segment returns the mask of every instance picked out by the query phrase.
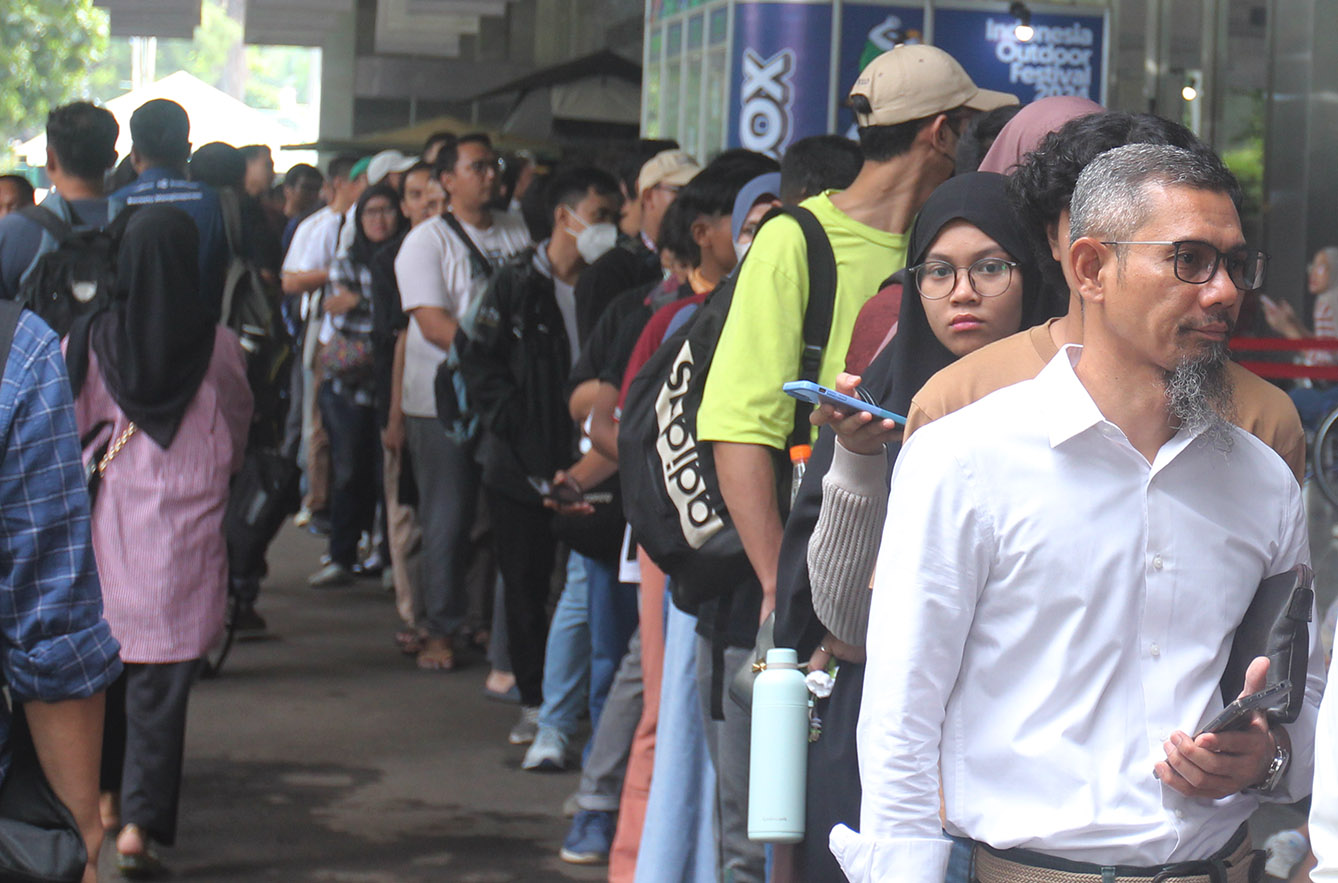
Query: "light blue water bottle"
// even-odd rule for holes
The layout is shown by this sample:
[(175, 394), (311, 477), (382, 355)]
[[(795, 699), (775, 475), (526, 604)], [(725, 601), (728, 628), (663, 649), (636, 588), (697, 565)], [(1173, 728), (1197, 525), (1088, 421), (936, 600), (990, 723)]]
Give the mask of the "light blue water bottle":
[(775, 843), (796, 843), (804, 838), (806, 777), (809, 724), (809, 692), (794, 649), (774, 648), (767, 652), (765, 669), (756, 676), (753, 689), (749, 791), (748, 836), (750, 840)]

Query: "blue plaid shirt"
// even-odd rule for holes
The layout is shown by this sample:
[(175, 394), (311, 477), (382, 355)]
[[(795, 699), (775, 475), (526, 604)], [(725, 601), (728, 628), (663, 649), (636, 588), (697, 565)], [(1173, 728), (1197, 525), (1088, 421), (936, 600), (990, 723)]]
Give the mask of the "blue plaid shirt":
[[(120, 673), (119, 647), (102, 615), (101, 591), (91, 542), (89, 507), (69, 382), (57, 336), (36, 316), (25, 310), (18, 323), (0, 387), (0, 670), (15, 702), (54, 701), (87, 697), (105, 689)], [(7, 707), (0, 701), (0, 746), (9, 740), (10, 718)], [(9, 753), (0, 756), (0, 779), (8, 766)]]

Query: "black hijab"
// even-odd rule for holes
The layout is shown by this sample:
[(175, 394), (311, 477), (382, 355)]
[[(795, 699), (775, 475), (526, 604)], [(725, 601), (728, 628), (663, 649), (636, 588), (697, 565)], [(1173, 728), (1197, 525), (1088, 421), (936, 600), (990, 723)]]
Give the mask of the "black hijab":
[[(912, 228), (907, 255), (907, 267), (921, 264), (943, 229), (953, 221), (964, 220), (981, 230), (1018, 262), (1023, 281), (1021, 329), (1030, 328), (1064, 312), (1068, 303), (1057, 305), (1044, 293), (1041, 276), (1022, 224), (1006, 194), (1004, 175), (977, 171), (951, 178), (935, 190), (923, 207)], [(913, 397), (930, 377), (957, 359), (935, 336), (912, 276), (905, 274), (906, 294), (902, 299), (897, 332), (891, 343), (875, 358), (863, 375), (862, 384), (890, 411), (906, 415)]]
[[(1021, 327), (1026, 329), (1063, 313), (1068, 304), (1056, 305), (1046, 293), (1022, 224), (1006, 195), (1004, 175), (977, 172), (951, 178), (934, 191), (922, 208), (912, 228), (907, 253), (908, 267), (921, 263), (945, 226), (962, 218), (982, 230), (1018, 262), (1023, 277)], [(808, 541), (816, 524), (822, 497), (821, 480), (831, 466), (835, 436), (829, 427), (822, 428), (812, 453), (798, 497), (786, 525), (779, 567), (776, 631), (777, 646), (798, 647), (801, 657), (812, 652), (825, 631), (813, 613), (807, 563)], [(882, 407), (905, 416), (913, 397), (930, 377), (957, 359), (934, 335), (912, 276), (900, 269), (891, 280), (905, 284), (896, 335), (863, 373), (861, 384)], [(900, 445), (888, 444), (889, 478)]]
[(126, 227), (118, 248), (113, 306), (94, 320), (90, 332), (91, 347), (98, 357), (102, 377), (119, 408), (162, 448), (170, 446), (186, 409), (194, 398), (210, 364), (215, 341), (215, 320), (201, 293), (198, 264), (198, 236), (192, 219), (176, 207), (155, 205), (136, 208)]
[[(360, 196), (355, 208), (354, 219), (354, 239), (348, 250), (348, 257), (355, 265), (370, 266), (372, 258), (383, 245), (395, 239), (397, 233), (407, 228), (407, 220), (403, 214), (399, 192), (387, 184), (379, 183), (366, 188)], [(377, 196), (387, 199), (395, 214), (395, 225), (389, 237), (382, 242), (372, 242), (366, 235), (363, 225), (364, 212), (369, 201)]]

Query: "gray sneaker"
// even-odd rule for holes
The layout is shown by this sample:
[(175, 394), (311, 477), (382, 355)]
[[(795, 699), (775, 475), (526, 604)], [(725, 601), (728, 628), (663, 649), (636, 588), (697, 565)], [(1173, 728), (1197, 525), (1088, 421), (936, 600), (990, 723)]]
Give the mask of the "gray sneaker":
[(514, 745), (527, 745), (534, 742), (538, 729), (539, 706), (532, 707), (522, 707), (520, 718), (510, 731), (508, 741)]
[(545, 771), (549, 772), (566, 770), (568, 765), (568, 737), (554, 727), (541, 725), (521, 764), (521, 769), (529, 771)]
[(308, 577), (307, 584), (313, 588), (332, 588), (351, 584), (353, 580), (353, 573), (347, 568), (332, 561)]

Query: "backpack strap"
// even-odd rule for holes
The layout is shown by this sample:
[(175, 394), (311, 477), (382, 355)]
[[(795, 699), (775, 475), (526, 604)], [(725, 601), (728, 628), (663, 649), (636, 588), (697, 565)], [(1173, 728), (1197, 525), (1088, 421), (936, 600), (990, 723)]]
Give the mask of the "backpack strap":
[(231, 258), (241, 254), (242, 234), (242, 224), (239, 199), (235, 191), (229, 187), (224, 187), (217, 190), (225, 237)]
[(38, 225), (55, 238), (58, 243), (63, 241), (73, 234), (73, 227), (63, 219), (50, 210), (38, 205), (24, 207), (18, 214)]
[[(803, 321), (803, 348), (800, 361), (800, 379), (814, 382), (818, 380), (824, 351), (831, 333), (837, 285), (837, 273), (834, 254), (828, 237), (819, 220), (810, 210), (797, 205), (776, 207), (763, 218), (763, 224), (779, 215), (789, 216), (797, 222), (804, 236), (807, 256), (808, 278), (808, 300)], [(794, 428), (789, 441), (789, 445), (808, 444), (811, 438), (811, 426), (809, 422), (812, 404), (796, 401)]]
[(460, 222), (450, 211), (443, 213), (442, 218), (448, 226), (461, 240), (477, 263), (482, 274), (487, 278), (492, 276), (495, 268), (464, 229)]

